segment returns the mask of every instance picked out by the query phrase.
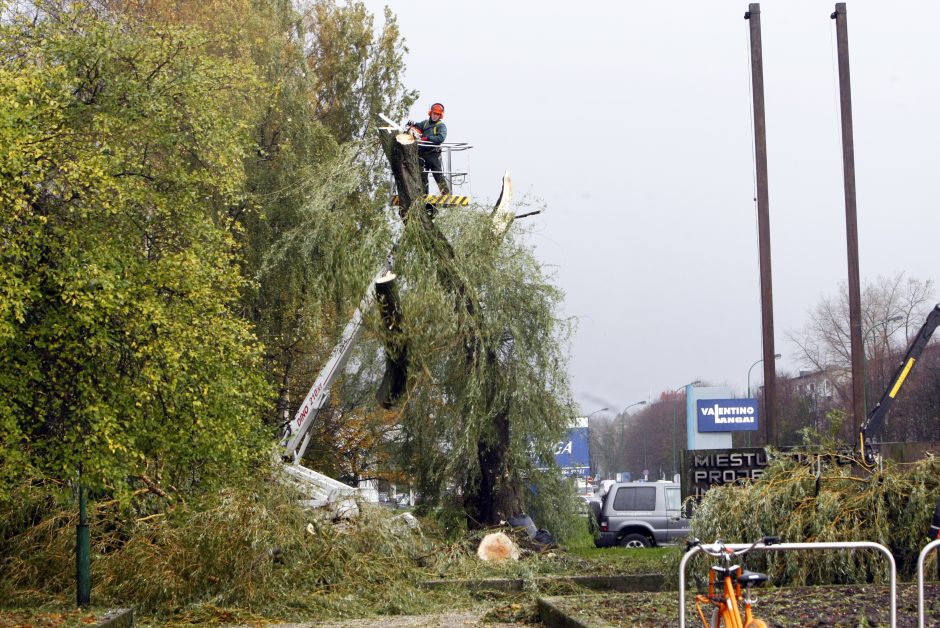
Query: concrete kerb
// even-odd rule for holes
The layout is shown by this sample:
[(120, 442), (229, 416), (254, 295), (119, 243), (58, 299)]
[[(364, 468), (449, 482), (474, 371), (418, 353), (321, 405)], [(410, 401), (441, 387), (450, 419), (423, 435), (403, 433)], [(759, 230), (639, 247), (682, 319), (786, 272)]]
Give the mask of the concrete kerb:
[[(663, 574), (632, 574), (628, 575), (602, 576), (560, 576), (535, 578), (534, 582), (537, 587), (556, 585), (576, 585), (593, 590), (624, 592), (657, 592), (663, 589), (664, 578)], [(490, 579), (429, 580), (422, 583), (422, 587), (429, 589), (437, 589), (451, 587), (465, 588), (477, 590), (510, 591), (523, 591), (526, 581), (518, 578), (488, 578)]]
[(95, 624), (95, 628), (131, 628), (134, 624), (134, 614), (132, 608), (111, 609)]
[(550, 628), (611, 628), (613, 625), (595, 616), (586, 614), (579, 617), (574, 617), (568, 614), (558, 606), (559, 601), (567, 599), (567, 597), (541, 597), (537, 599), (537, 603), (540, 621)]

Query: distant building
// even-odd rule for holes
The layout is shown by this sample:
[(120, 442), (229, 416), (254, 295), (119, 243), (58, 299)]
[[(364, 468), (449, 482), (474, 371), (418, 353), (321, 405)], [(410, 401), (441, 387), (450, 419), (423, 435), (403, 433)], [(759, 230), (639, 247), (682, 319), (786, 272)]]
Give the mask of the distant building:
[(798, 375), (788, 381), (798, 395), (814, 401), (818, 405), (829, 405), (833, 403), (836, 392), (836, 383), (841, 384), (850, 382), (850, 374), (845, 368), (832, 368), (818, 371), (801, 370)]
[(798, 445), (802, 439), (799, 432), (802, 428), (811, 427), (823, 433), (830, 432), (832, 426), (826, 414), (831, 410), (844, 406), (845, 402), (843, 396), (846, 390), (851, 390), (851, 373), (846, 369), (836, 367), (817, 371), (801, 370), (798, 375), (778, 379), (778, 395), (779, 445)]

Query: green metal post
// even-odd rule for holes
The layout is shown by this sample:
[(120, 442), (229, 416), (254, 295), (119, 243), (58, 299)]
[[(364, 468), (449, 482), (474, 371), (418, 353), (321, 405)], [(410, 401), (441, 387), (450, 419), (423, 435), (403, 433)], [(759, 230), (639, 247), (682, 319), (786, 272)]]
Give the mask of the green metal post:
[(76, 600), (79, 607), (90, 607), (90, 593), (91, 589), (90, 570), (90, 534), (87, 520), (86, 497), (80, 481), (79, 484), (79, 497), (80, 519), (76, 531)]

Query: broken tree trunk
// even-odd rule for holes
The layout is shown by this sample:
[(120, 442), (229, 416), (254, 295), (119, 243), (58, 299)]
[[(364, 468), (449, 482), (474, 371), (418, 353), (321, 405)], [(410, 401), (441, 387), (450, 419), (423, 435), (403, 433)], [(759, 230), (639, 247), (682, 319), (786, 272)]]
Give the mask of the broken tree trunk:
[[(477, 440), (477, 459), (480, 470), (479, 481), (474, 485), (467, 485), (464, 490), (465, 498), (464, 507), (470, 521), (475, 521), (485, 526), (498, 524), (502, 520), (507, 520), (510, 516), (522, 513), (524, 502), (521, 481), (509, 466), (508, 459), (510, 437), (509, 402), (504, 400), (497, 409), (498, 387), (495, 382), (488, 382), (486, 395), (487, 405), (493, 412), (491, 422), (492, 432), (489, 437), (483, 436)], [(498, 359), (495, 351), (487, 350), (487, 364), (490, 372), (495, 372), (498, 367)]]
[(375, 283), (375, 293), (385, 331), (384, 338), (386, 369), (377, 393), (377, 402), (385, 409), (392, 407), (402, 396), (406, 390), (408, 363), (408, 347), (401, 328), (402, 314), (396, 286), (396, 274), (388, 272)]
[[(400, 134), (382, 133), (383, 145), (392, 170), (401, 203), (399, 213), (405, 223), (417, 221), (428, 238), (430, 245), (440, 261), (437, 267), (437, 276), (443, 287), (456, 296), (456, 308), (471, 317), (475, 316), (479, 309), (474, 291), (464, 282), (456, 263), (456, 254), (446, 237), (434, 223), (428, 211), (422, 211), (425, 207), (422, 182), (422, 172), (417, 154), (417, 145), (413, 137), (408, 134)], [(475, 353), (476, 343), (465, 344), (466, 351)]]
[(407, 221), (414, 203), (423, 197), (422, 170), (415, 140), (410, 134), (402, 133), (395, 135), (391, 133), (381, 133), (383, 146), (390, 164), (400, 200), (399, 214), (403, 221)]
[[(392, 171), (401, 203), (399, 213), (405, 223), (418, 222), (438, 260), (436, 275), (443, 288), (454, 295), (459, 327), (465, 354), (465, 363), (468, 371), (498, 368), (496, 347), (489, 347), (481, 332), (484, 328), (483, 314), (474, 288), (466, 282), (459, 268), (453, 247), (434, 222), (423, 201), (422, 173), (414, 138), (408, 135), (382, 132), (382, 143)], [(497, 385), (487, 385), (482, 411), (492, 418), (491, 430), (483, 430), (477, 444), (477, 461), (480, 467), (480, 475), (476, 482), (465, 487), (465, 511), (471, 524), (479, 526), (495, 525), (513, 515), (521, 513), (524, 505), (520, 481), (508, 466), (510, 431), (508, 402), (500, 402)], [(514, 219), (504, 208), (512, 194), (508, 174), (504, 178), (503, 191), (491, 215), (494, 225), (494, 238), (502, 238)], [(386, 348), (395, 343), (390, 339), (386, 339)], [(403, 352), (408, 350), (401, 339)], [(393, 377), (386, 370), (386, 379)]]

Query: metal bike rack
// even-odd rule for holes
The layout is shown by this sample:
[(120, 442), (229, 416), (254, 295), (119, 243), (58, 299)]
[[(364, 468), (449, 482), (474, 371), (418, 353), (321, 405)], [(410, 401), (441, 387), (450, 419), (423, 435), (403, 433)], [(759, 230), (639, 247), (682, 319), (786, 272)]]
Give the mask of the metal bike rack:
[[(752, 551), (821, 550), (870, 549), (878, 550), (887, 557), (890, 567), (890, 624), (892, 628), (896, 628), (896, 565), (892, 554), (885, 546), (872, 542), (863, 541), (859, 542), (828, 542), (806, 543), (780, 543), (766, 546), (760, 545), (753, 547)], [(679, 594), (680, 628), (685, 628), (685, 607), (686, 603), (685, 584), (685, 568), (689, 559), (696, 554), (702, 552), (702, 548), (698, 545), (687, 552), (681, 560), (679, 570)], [(753, 544), (725, 544), (724, 547), (735, 551), (750, 548)], [(940, 545), (940, 541), (936, 541), (923, 548), (926, 552), (931, 546)], [(713, 544), (704, 544), (711, 549)]]
[(918, 627), (923, 628), (925, 625), (924, 581), (924, 565), (927, 555), (935, 548), (940, 547), (940, 540), (934, 540), (926, 545), (921, 551), (919, 555), (917, 567), (918, 579)]

